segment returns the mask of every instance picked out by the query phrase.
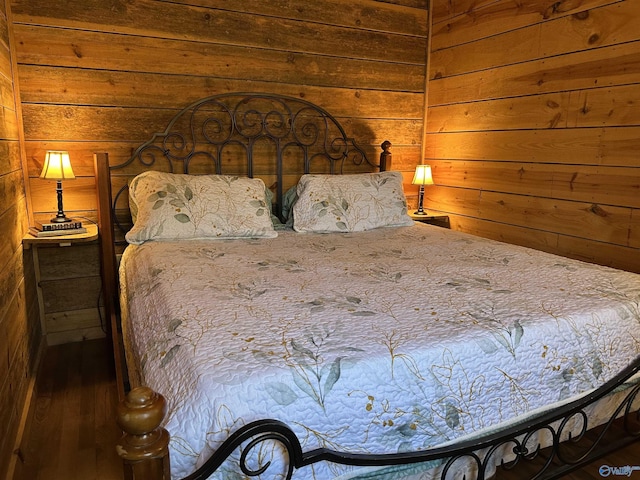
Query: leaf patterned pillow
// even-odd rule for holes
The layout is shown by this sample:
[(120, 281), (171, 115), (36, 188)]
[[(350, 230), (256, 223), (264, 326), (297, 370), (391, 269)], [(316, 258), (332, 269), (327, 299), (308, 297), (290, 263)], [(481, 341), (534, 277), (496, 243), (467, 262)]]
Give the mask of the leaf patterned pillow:
[(293, 229), (299, 232), (347, 232), (364, 231), (381, 227), (400, 226), (410, 226), (414, 223), (407, 213), (407, 204), (402, 185), (402, 176), (400, 172), (383, 172), (379, 173), (342, 175), (303, 175), (298, 183), (297, 192), (298, 197), (293, 208)]
[(273, 237), (277, 236), (272, 224), (263, 181), (245, 177), (218, 175), (188, 175), (149, 171), (135, 177), (129, 186), (130, 205), (135, 221), (133, 228), (126, 234), (126, 240), (133, 244), (140, 244), (148, 240), (165, 239), (224, 238), (253, 237)]

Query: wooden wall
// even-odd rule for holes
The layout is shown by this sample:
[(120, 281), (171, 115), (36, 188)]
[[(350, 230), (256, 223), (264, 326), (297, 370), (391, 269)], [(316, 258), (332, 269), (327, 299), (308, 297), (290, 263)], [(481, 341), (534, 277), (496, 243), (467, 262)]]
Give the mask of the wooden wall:
[(24, 188), (21, 156), (19, 107), (16, 109), (13, 56), (10, 39), (11, 35), (10, 8), (4, 1), (0, 1), (0, 104), (1, 108), (0, 125), (0, 223), (3, 227), (0, 231), (0, 478), (5, 478), (15, 459), (13, 453), (16, 437), (21, 426), (25, 401), (33, 384), (38, 351), (41, 340), (33, 267), (29, 251), (23, 254), (21, 241), (28, 227), (27, 212), (27, 201)]
[[(30, 205), (36, 220), (47, 221), (57, 209), (55, 183), (39, 179), (46, 149), (69, 150), (76, 179), (63, 184), (65, 213), (77, 219), (96, 220), (96, 199), (93, 152), (108, 152), (113, 165), (124, 162), (137, 146), (162, 129), (177, 112), (199, 98), (225, 92), (269, 92), (301, 97), (320, 105), (339, 118), (349, 133), (375, 158), (384, 139), (394, 142), (395, 168), (410, 172), (420, 159), (426, 75), (427, 16), (426, 0), (357, 0), (346, 3), (339, 0), (295, 0), (230, 2), (223, 0), (39, 0), (12, 0), (13, 23), (23, 117)], [(101, 334), (97, 301), (101, 291), (97, 250), (86, 248), (82, 258), (75, 258), (75, 271), (61, 269), (77, 252), (47, 251), (51, 274), (43, 278), (44, 312), (49, 334), (55, 328), (55, 342), (71, 338), (90, 338)]]
[(92, 217), (95, 206), (92, 152), (108, 151), (112, 162), (123, 162), (137, 145), (164, 128), (175, 112), (200, 97), (231, 91), (264, 91), (299, 96), (321, 105), (343, 121), (349, 133), (357, 138), (375, 156), (384, 139), (394, 142), (395, 168), (410, 172), (419, 160), (423, 121), (427, 32), (427, 0), (376, 1), (372, 0), (295, 0), (230, 2), (222, 0), (69, 0), (63, 3), (58, 0), (12, 0), (31, 194), (36, 217), (55, 210), (54, 185), (38, 179), (45, 150), (52, 148), (69, 150), (77, 180), (65, 183), (65, 212)]
[(453, 228), (640, 273), (640, 67), (640, 2), (632, 0), (532, 0), (524, 3), (510, 1), (434, 0), (424, 161), (432, 165), (437, 186), (427, 188), (425, 206), (451, 215)]
[[(231, 91), (263, 91), (299, 96), (323, 106), (338, 117), (353, 136), (374, 156), (379, 153), (379, 144), (388, 139), (394, 143), (395, 167), (409, 175), (420, 158), (423, 129), (427, 42), (427, 0), (289, 0), (228, 2), (224, 0), (11, 0), (6, 0), (11, 7), (12, 22), (0, 13), (0, 81), (3, 112), (0, 134), (0, 211), (5, 228), (0, 236), (0, 292), (3, 296), (0, 314), (0, 425), (10, 431), (0, 433), (0, 465), (5, 466), (15, 437), (17, 413), (24, 402), (24, 383), (29, 378), (35, 339), (39, 337), (32, 262), (25, 251), (25, 267), (32, 270), (23, 273), (21, 239), (27, 227), (26, 203), (36, 219), (47, 220), (57, 209), (54, 183), (38, 179), (46, 149), (69, 150), (77, 180), (64, 182), (64, 211), (72, 217), (96, 219), (96, 205), (93, 172), (93, 152), (108, 151), (113, 163), (120, 163), (155, 131), (160, 131), (178, 110), (200, 97)], [(12, 94), (10, 46), (14, 51), (24, 129), (20, 131)], [(56, 290), (44, 292), (56, 299), (72, 286), (57, 280), (42, 286)], [(24, 133), (26, 186), (23, 182), (18, 143), (19, 134)], [(86, 281), (83, 295), (94, 300), (100, 285)], [(97, 276), (96, 268), (83, 274)]]

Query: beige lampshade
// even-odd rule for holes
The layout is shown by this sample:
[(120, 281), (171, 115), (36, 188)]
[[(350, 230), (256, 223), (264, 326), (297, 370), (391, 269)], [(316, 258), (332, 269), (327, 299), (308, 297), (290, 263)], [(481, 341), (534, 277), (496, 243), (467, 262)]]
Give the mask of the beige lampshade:
[(412, 179), (412, 184), (421, 185), (433, 185), (434, 183), (432, 176), (431, 169), (430, 165), (417, 165), (416, 168), (413, 180)]
[(57, 181), (65, 180), (76, 179), (72, 169), (70, 161), (69, 153), (65, 151), (46, 151), (44, 165), (41, 173), (40, 178), (52, 180), (59, 180)]

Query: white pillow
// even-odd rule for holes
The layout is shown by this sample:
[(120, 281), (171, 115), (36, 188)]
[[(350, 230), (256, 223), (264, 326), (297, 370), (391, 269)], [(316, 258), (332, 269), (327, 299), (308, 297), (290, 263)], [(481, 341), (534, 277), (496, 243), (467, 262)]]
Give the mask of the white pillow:
[(407, 212), (407, 204), (402, 185), (402, 176), (400, 172), (391, 171), (387, 172), (364, 174), (332, 175), (302, 175), (297, 187), (297, 199), (293, 207), (293, 229), (299, 232), (347, 232), (364, 231), (381, 227), (408, 226), (415, 224)]
[(277, 236), (272, 224), (263, 181), (244, 177), (217, 175), (188, 175), (149, 171), (135, 177), (129, 187), (130, 207), (135, 220), (134, 226), (126, 235), (126, 240), (133, 244), (140, 244), (148, 240), (165, 239), (226, 238), (249, 237), (273, 237)]

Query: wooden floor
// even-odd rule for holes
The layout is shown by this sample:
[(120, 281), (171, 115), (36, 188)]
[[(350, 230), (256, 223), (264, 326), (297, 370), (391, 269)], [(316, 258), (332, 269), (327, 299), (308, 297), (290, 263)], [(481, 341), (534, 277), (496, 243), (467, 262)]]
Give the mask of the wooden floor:
[[(123, 477), (121, 465), (115, 453), (114, 445), (120, 437), (120, 432), (114, 421), (117, 396), (115, 380), (111, 364), (111, 352), (105, 339), (48, 347), (39, 373), (36, 396), (19, 454), (20, 461), (13, 480), (119, 480)], [(619, 466), (640, 466), (640, 441), (633, 445), (563, 478), (570, 480), (603, 479), (599, 472), (600, 465)], [(626, 478), (640, 478), (640, 471), (633, 471)], [(618, 474), (610, 478), (621, 478)], [(523, 475), (516, 475), (517, 480)]]
[(37, 391), (27, 424), (14, 480), (114, 480), (123, 478), (122, 468), (114, 447), (122, 433), (114, 422), (117, 399), (116, 383), (111, 361), (112, 352), (106, 340), (91, 340), (82, 342), (66, 344), (48, 348), (42, 361), (37, 381)]

